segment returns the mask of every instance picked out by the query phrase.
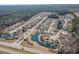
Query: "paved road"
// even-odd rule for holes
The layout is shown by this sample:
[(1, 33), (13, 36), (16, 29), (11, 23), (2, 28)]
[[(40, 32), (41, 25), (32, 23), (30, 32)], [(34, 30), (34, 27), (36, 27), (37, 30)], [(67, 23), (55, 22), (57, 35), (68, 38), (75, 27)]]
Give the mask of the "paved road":
[(27, 21), (22, 25), (18, 27), (11, 31), (8, 32), (11, 33), (18, 31), (16, 30), (19, 29), (20, 29), (27, 24), (28, 24), (33, 21), (40, 17), (40, 16), (37, 17), (29, 21)]
[[(21, 46), (16, 43), (10, 43), (4, 42), (0, 42), (1, 47), (2, 46), (11, 47), (17, 49), (22, 49), (22, 47), (24, 51), (27, 51), (33, 53), (46, 53), (32, 48), (30, 48)], [(1, 51), (9, 53), (19, 53), (21, 52), (14, 51), (10, 49), (8, 49), (0, 48), (0, 52)]]
[(1, 48), (0, 47), (0, 51), (6, 52), (7, 53), (11, 53), (15, 54), (19, 53), (19, 52), (7, 49)]
[(48, 30), (49, 32), (51, 30), (55, 20), (53, 20)]
[(31, 48), (29, 48), (23, 47), (24, 50), (27, 51), (35, 53), (39, 54), (37, 53), (41, 54), (45, 54), (46, 52), (41, 51)]
[[(24, 39), (26, 39), (41, 23), (47, 19), (47, 17), (44, 17), (37, 25), (32, 28), (32, 30), (30, 32), (28, 32), (28, 35), (27, 32), (23, 36), (24, 38), (23, 39), (18, 39), (18, 40), (16, 40), (16, 43), (18, 42), (18, 44), (22, 43), (24, 41)], [(27, 34), (27, 35), (26, 35)]]
[(17, 45), (19, 44), (14, 43), (2, 42), (0, 42), (0, 45), (12, 47), (16, 48), (21, 49), (21, 46)]
[[(36, 26), (33, 27), (30, 32), (25, 32), (25, 33), (23, 33), (23, 36), (21, 37), (22, 38), (15, 41), (14, 43), (8, 43), (8, 42), (0, 42), (0, 45), (3, 45), (3, 46), (13, 47), (13, 48), (22, 49), (23, 48), (25, 51), (34, 52), (34, 53), (45, 53), (45, 52), (41, 52), (42, 51), (36, 50), (36, 49), (32, 49), (32, 48), (26, 48), (26, 47), (23, 47), (19, 45), (24, 41), (24, 39), (26, 39), (44, 21), (47, 19), (47, 16), (42, 19)], [(12, 51), (13, 50), (3, 49), (3, 48), (1, 50), (5, 52), (6, 51), (10, 52), (10, 53), (17, 53), (18, 52)], [(22, 26), (25, 26), (27, 23), (26, 23), (20, 26), (18, 28), (16, 28), (13, 31), (10, 31), (11, 34), (13, 32), (19, 28), (21, 28)], [(17, 42), (19, 42), (17, 43)], [(34, 20), (35, 20), (35, 19)], [(33, 21), (33, 20), (32, 20)], [(28, 22), (29, 23), (29, 22)], [(27, 34), (27, 35), (26, 35)]]

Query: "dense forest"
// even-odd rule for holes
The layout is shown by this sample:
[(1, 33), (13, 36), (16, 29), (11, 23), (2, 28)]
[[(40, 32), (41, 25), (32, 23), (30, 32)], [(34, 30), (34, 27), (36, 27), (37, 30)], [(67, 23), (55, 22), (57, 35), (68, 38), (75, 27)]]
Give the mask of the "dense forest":
[[(4, 25), (8, 26), (13, 24), (17, 22), (24, 21), (26, 21), (31, 17), (36, 14), (40, 12), (41, 11), (31, 10), (10, 10), (6, 11), (3, 12), (6, 12), (1, 14), (0, 12), (0, 26), (4, 26)], [(0, 11), (1, 12), (2, 12), (4, 11)]]

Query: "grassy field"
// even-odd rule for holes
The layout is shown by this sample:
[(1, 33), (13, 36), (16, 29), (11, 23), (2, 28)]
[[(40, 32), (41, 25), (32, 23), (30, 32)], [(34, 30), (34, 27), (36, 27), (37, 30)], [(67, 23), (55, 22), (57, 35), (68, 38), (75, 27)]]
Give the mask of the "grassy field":
[(12, 43), (16, 41), (17, 40), (0, 40), (1, 42), (5, 42)]

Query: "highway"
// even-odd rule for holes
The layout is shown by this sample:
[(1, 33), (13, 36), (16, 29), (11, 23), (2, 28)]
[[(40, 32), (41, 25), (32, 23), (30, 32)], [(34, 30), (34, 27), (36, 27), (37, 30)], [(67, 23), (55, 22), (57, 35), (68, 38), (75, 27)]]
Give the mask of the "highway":
[[(5, 49), (5, 48), (0, 48), (0, 51), (6, 52), (6, 53), (14, 53), (15, 54), (15, 53), (24, 53), (20, 51), (17, 52), (17, 51), (14, 51), (14, 49), (22, 50), (22, 48), (23, 48), (23, 51), (25, 51), (25, 52), (30, 52), (30, 53), (41, 53), (44, 54), (45, 52), (43, 52), (32, 48), (28, 48), (28, 47), (23, 47), (19, 45), (17, 43), (0, 42), (0, 46), (5, 46), (10, 48)], [(12, 49), (13, 47), (14, 49)], [(11, 48), (10, 47), (11, 47)]]

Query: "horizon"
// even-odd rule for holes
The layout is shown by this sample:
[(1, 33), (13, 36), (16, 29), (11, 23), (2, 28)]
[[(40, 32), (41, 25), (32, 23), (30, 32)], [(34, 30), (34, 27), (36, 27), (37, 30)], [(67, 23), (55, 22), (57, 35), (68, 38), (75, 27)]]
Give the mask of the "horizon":
[(0, 4), (0, 6), (5, 5), (3, 6), (7, 5), (5, 6), (12, 5), (18, 5), (16, 6), (21, 5), (79, 5), (79, 4)]
[(61, 0), (63, 1), (57, 0), (52, 0), (54, 1), (50, 0), (45, 0), (47, 1), (43, 0), (18, 0), (20, 1), (16, 0), (0, 0), (0, 5), (20, 5), (29, 4), (27, 5), (33, 4), (31, 5), (40, 4), (79, 4), (77, 0), (72, 0), (74, 1), (70, 0)]
[(22, 4), (18, 5), (14, 4), (16, 5), (0, 5), (0, 9), (4, 8), (2, 9), (10, 8), (10, 9), (14, 8), (18, 8), (16, 9), (21, 8), (22, 9), (23, 7), (23, 9), (36, 8), (44, 8), (42, 9), (47, 8), (65, 8), (63, 9), (68, 8), (79, 8), (79, 4), (26, 4), (20, 5)]

